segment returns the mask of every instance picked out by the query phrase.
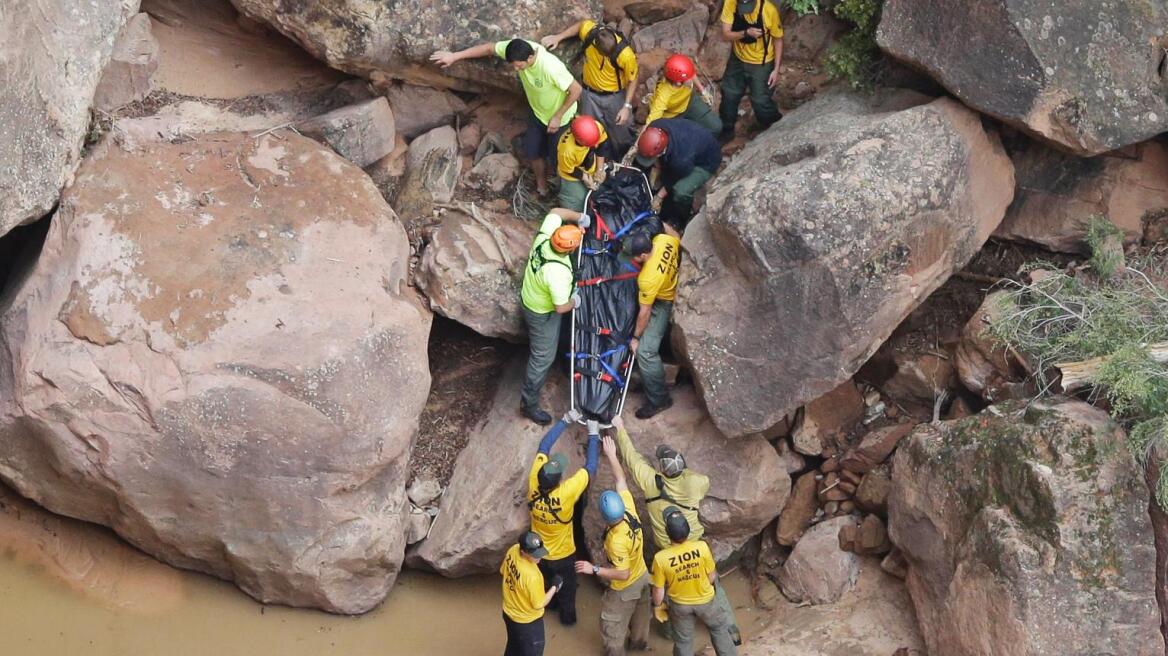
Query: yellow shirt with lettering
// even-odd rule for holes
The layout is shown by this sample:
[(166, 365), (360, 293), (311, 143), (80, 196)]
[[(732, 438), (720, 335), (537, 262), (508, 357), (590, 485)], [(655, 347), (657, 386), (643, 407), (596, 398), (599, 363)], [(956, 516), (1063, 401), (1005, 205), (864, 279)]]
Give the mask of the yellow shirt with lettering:
[(652, 241), (653, 245), (652, 253), (641, 269), (637, 277), (639, 303), (643, 305), (652, 305), (656, 300), (675, 301), (678, 278), (678, 270), (681, 252), (679, 239), (664, 233), (655, 236)]
[(503, 579), (502, 590), (504, 613), (514, 622), (527, 624), (540, 618), (544, 615), (543, 600), (545, 596), (544, 579), (536, 563), (523, 557), (518, 544), (514, 544), (507, 552), (500, 568)]
[[(766, 51), (764, 52), (764, 37), (759, 37), (753, 43), (747, 44), (737, 40), (733, 44), (733, 52), (740, 61), (751, 64), (760, 64), (771, 62), (775, 59), (775, 40), (782, 38), (784, 33), (779, 12), (772, 2), (768, 0), (756, 0), (756, 9), (743, 17), (749, 22), (753, 24), (758, 22), (759, 11), (763, 11), (763, 20), (764, 30), (769, 36), (765, 41)], [(735, 12), (737, 7), (737, 0), (724, 0), (723, 10), (720, 19), (722, 23), (733, 25)]]
[[(567, 180), (577, 180), (581, 178), (580, 171), (593, 175), (597, 169), (597, 156), (594, 149), (579, 144), (570, 130), (566, 130), (560, 137), (557, 148), (557, 166), (560, 177)], [(600, 137), (597, 148), (607, 140), (607, 133), (602, 123), (597, 122)]]
[(692, 88), (689, 82), (677, 85), (670, 82), (662, 76), (655, 88), (650, 103), (649, 113), (645, 122), (646, 126), (659, 118), (674, 118), (685, 112), (690, 102), (692, 95)]
[(574, 537), (572, 520), (576, 503), (587, 487), (589, 480), (588, 472), (582, 468), (573, 475), (562, 480), (560, 485), (549, 492), (546, 499), (540, 496), (538, 488), (538, 473), (543, 464), (549, 460), (548, 455), (540, 453), (536, 456), (529, 474), (529, 490), (528, 499), (533, 503), (530, 512), (532, 530), (539, 535), (549, 553), (546, 558), (550, 560), (559, 560), (571, 556), (575, 551)]
[[(618, 591), (626, 589), (647, 573), (643, 550), (644, 543), (643, 530), (639, 525), (635, 530), (626, 519), (608, 528), (605, 537), (604, 546), (609, 562), (614, 569), (629, 570), (629, 577), (625, 580), (613, 580), (609, 582), (611, 589)], [(627, 489), (619, 492), (627, 513), (639, 522), (632, 495)]]
[(715, 595), (714, 587), (710, 580), (710, 574), (716, 571), (716, 565), (706, 542), (698, 540), (689, 540), (682, 543), (673, 545), (657, 553), (654, 560), (651, 582), (654, 587), (665, 587), (671, 603), (685, 605), (700, 605), (710, 602)]
[[(617, 63), (620, 67), (620, 78), (610, 58), (594, 46), (586, 48), (584, 53), (583, 78), (584, 84), (592, 89), (603, 92), (617, 92), (636, 82), (638, 74), (638, 63), (631, 44), (617, 55)], [(584, 41), (597, 25), (595, 21), (585, 20), (581, 24), (578, 34), (579, 40)], [(618, 44), (623, 40), (617, 36)]]

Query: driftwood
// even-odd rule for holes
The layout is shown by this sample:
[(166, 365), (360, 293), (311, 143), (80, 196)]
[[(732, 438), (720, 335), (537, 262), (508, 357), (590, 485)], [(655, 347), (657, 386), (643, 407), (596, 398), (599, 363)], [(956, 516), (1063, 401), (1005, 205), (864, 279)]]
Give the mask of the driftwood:
[[(1099, 371), (1107, 360), (1106, 355), (1081, 361), (1061, 363), (1055, 365), (1062, 375), (1062, 387), (1064, 391), (1071, 391), (1085, 387), (1093, 383)], [(1147, 348), (1153, 360), (1160, 363), (1168, 363), (1168, 342), (1149, 344)]]

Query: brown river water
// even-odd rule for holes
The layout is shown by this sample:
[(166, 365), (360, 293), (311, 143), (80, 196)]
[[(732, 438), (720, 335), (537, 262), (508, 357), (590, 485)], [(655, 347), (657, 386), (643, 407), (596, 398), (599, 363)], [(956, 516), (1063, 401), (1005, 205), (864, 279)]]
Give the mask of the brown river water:
[[(501, 655), (505, 639), (499, 604), (499, 578), (487, 576), (451, 580), (416, 572), (404, 572), (384, 605), (361, 617), (340, 617), (316, 611), (261, 605), (226, 582), (163, 565), (125, 544), (104, 528), (50, 515), (0, 488), (0, 656), (235, 656), (344, 654), (348, 656), (426, 654), (461, 655)], [(580, 624), (563, 628), (553, 616), (546, 619), (548, 654), (600, 654), (601, 644), (597, 622), (600, 590), (585, 580), (579, 599)], [(744, 634), (750, 637), (763, 629), (769, 614), (751, 607), (747, 579), (733, 572), (725, 579)], [(649, 654), (670, 654), (670, 643), (654, 635)]]

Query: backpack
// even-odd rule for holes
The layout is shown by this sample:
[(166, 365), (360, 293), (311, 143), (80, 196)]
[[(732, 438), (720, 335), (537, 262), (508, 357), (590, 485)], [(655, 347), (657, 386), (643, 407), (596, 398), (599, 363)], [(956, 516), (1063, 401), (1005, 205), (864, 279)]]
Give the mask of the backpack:
[[(765, 21), (764, 17), (767, 0), (759, 0), (759, 4), (757, 17), (754, 22), (749, 21), (746, 17), (739, 9), (737, 2), (734, 13), (734, 19), (731, 27), (731, 31), (744, 31), (749, 28), (753, 27), (762, 30), (763, 34), (763, 57), (765, 58), (770, 49), (770, 43), (769, 34), (765, 26)], [(746, 35), (740, 41), (745, 44), (754, 44), (759, 38)]]
[(593, 46), (599, 31), (604, 30), (611, 32), (617, 37), (617, 44), (612, 54), (607, 57), (617, 73), (617, 82), (619, 87), (623, 76), (623, 69), (618, 62), (620, 56), (624, 50), (630, 47), (627, 37), (619, 30), (608, 25), (598, 24), (590, 31), (584, 40), (582, 52)]
[(698, 508), (682, 504), (674, 499), (666, 492), (661, 474), (656, 474), (654, 478), (655, 484), (658, 489), (658, 494), (654, 497), (646, 499), (646, 504), (660, 500), (664, 500), (684, 510), (688, 510), (694, 512), (698, 512)]

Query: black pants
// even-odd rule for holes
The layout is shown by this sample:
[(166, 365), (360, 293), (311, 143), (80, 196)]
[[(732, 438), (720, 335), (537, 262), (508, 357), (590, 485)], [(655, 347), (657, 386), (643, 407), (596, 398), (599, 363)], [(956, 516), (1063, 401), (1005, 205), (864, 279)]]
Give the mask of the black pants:
[(544, 577), (545, 589), (550, 589), (554, 578), (557, 574), (563, 578), (565, 585), (556, 593), (548, 607), (549, 610), (558, 610), (560, 620), (563, 625), (573, 625), (577, 622), (576, 607), (577, 575), (574, 568), (576, 559), (574, 555), (558, 560), (542, 559), (539, 563), (539, 568)]
[(543, 617), (526, 624), (515, 622), (504, 614), (503, 617), (506, 629), (507, 639), (504, 656), (542, 656), (544, 651), (545, 639)]

